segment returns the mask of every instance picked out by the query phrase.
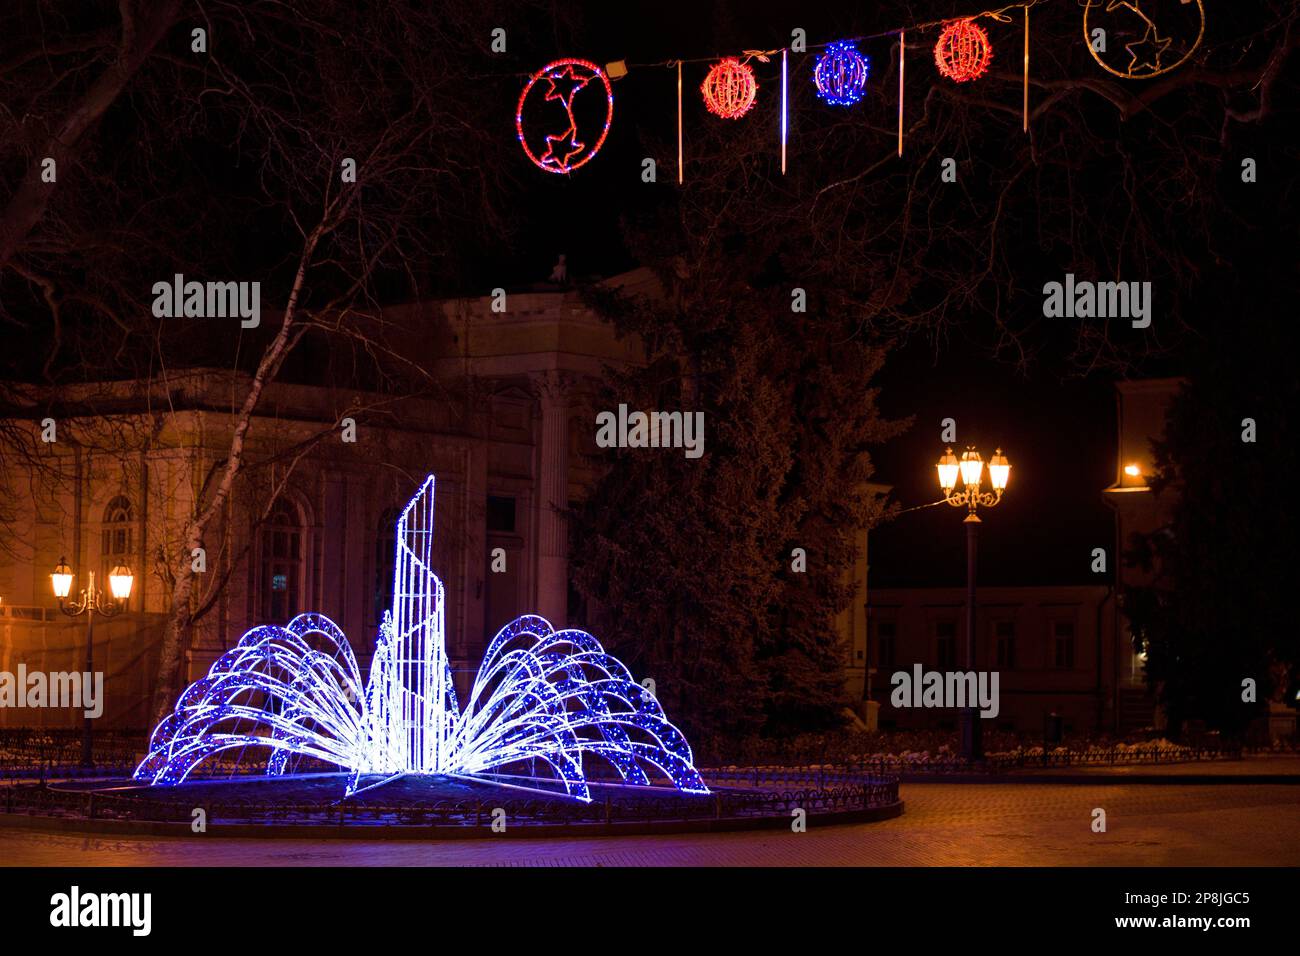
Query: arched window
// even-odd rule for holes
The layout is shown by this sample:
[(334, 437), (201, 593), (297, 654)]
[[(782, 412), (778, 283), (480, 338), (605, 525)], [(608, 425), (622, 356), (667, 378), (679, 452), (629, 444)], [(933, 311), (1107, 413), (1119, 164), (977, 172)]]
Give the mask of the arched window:
[(384, 612), (391, 609), (393, 602), (395, 566), (396, 524), (399, 511), (393, 507), (384, 511), (381, 516), (376, 539), (375, 557), (374, 622), (376, 626), (382, 623)]
[(120, 495), (114, 497), (106, 506), (102, 523), (100, 572), (104, 588), (108, 585), (107, 576), (116, 565), (131, 565), (134, 523), (133, 511), (130, 499)]
[(259, 580), (261, 620), (268, 623), (284, 624), (300, 611), (300, 597), (304, 568), (303, 534), (301, 517), (296, 507), (289, 501), (279, 501), (262, 530)]

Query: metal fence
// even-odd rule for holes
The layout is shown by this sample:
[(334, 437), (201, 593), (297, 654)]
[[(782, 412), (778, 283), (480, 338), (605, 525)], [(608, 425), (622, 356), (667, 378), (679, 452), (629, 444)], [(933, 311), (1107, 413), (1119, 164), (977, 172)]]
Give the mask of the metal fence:
[[(757, 790), (807, 791), (858, 786), (870, 779), (922, 775), (994, 774), (1065, 767), (1144, 765), (1239, 759), (1251, 750), (1235, 742), (1219, 741), (1195, 746), (1090, 745), (1024, 749), (990, 754), (974, 764), (951, 752), (930, 753), (874, 754), (853, 753), (846, 748), (821, 748), (814, 759), (796, 759), (757, 766), (716, 768), (702, 771), (709, 781), (725, 787), (746, 787)], [(81, 744), (79, 733), (35, 730), (0, 730), (0, 782), (71, 780), (105, 776), (130, 777), (145, 746), (142, 736), (108, 733), (95, 737), (95, 767), (80, 768)], [(221, 779), (241, 772), (235, 755), (223, 760), (205, 762), (191, 776), (192, 780)], [(293, 769), (297, 772), (328, 772), (338, 769), (316, 761), (299, 761)]]
[(196, 804), (202, 808), (209, 823), (304, 824), (348, 826), (385, 825), (428, 826), (475, 826), (491, 824), (495, 810), (504, 810), (510, 825), (544, 825), (639, 823), (788, 816), (798, 808), (812, 815), (840, 814), (897, 804), (898, 779), (835, 774), (815, 786), (803, 775), (782, 776), (763, 771), (764, 789), (753, 789), (750, 773), (720, 773), (707, 778), (714, 791), (708, 795), (657, 793), (598, 784), (593, 787), (593, 800), (588, 803), (559, 798), (521, 797), (504, 790), (491, 796), (441, 800), (386, 798), (379, 802), (341, 800), (336, 803), (273, 802), (266, 799), (161, 799), (141, 792), (127, 795), (53, 788), (41, 785), (9, 786), (0, 791), (0, 806), (5, 812), (85, 819), (191, 823)]
[[(989, 754), (974, 763), (956, 754), (930, 755), (847, 755), (829, 763), (802, 768), (802, 772), (820, 777), (839, 772), (882, 775), (897, 774), (996, 774), (1025, 770), (1064, 767), (1143, 765), (1242, 759), (1243, 748), (1232, 745), (1161, 748), (1109, 747), (1063, 748), (1052, 750), (1029, 750), (1007, 753)], [(773, 772), (790, 773), (792, 769), (772, 767)]]
[[(82, 737), (80, 731), (0, 728), (0, 772), (7, 768), (71, 767), (80, 763), (82, 751)], [(139, 735), (107, 731), (96, 733), (94, 740), (94, 758), (96, 763), (116, 767), (130, 765), (134, 769), (137, 754), (143, 751), (146, 741)]]

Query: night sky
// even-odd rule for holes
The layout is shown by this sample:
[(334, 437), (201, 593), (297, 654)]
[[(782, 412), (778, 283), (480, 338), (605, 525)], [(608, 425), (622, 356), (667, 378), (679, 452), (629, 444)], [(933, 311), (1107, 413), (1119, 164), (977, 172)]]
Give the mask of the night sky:
[[(1099, 583), (1089, 569), (1091, 548), (1101, 546), (1113, 553), (1114, 520), (1100, 493), (1114, 478), (1115, 402), (1112, 378), (1100, 373), (1085, 379), (1049, 354), (1034, 361), (1027, 373), (992, 358), (980, 341), (949, 340), (938, 345), (918, 339), (892, 354), (881, 377), (881, 407), (890, 418), (916, 417), (910, 431), (874, 453), (877, 481), (893, 486), (893, 497), (905, 508), (937, 499), (934, 463), (941, 452), (940, 419), (958, 419), (958, 455), (966, 442), (975, 443), (987, 460), (999, 443), (1013, 463), (1011, 488), (1003, 504), (988, 514), (981, 535), (980, 581), (985, 584)], [(530, 176), (526, 212), (515, 252), (485, 263), (481, 282), (489, 285), (505, 266), (521, 285), (544, 279), (561, 251), (566, 253), (571, 278), (607, 276), (635, 266), (622, 241), (620, 220), (649, 210), (657, 200), (656, 188), (639, 181), (640, 161), (645, 155), (661, 156), (661, 176), (672, 177), (675, 148), (675, 72), (659, 66), (636, 66), (676, 57), (709, 57), (787, 41), (792, 24), (805, 28), (812, 43), (882, 28), (878, 17), (864, 11), (800, 8), (795, 16), (787, 3), (656, 5), (652, 15), (639, 5), (587, 5), (575, 27), (579, 39), (567, 44), (542, 31), (511, 39), (509, 62), (530, 65), (556, 55), (584, 56), (600, 62), (626, 58), (636, 79), (615, 83), (615, 120), (601, 156), (575, 177)], [(872, 587), (961, 584), (965, 574), (962, 512), (945, 506), (908, 513), (873, 533), (870, 558)], [(691, 175), (690, 129), (710, 121), (696, 91), (705, 67), (688, 66), (685, 83), (686, 175)], [(772, 93), (776, 65), (757, 64), (761, 100)], [(791, 112), (791, 163), (817, 160), (799, 155), (798, 109)], [(862, 47), (886, 68), (888, 41)], [(926, 13), (946, 13), (941, 3)], [(772, 118), (756, 111), (756, 122)], [(808, 82), (801, 72), (791, 82)], [(975, 339), (988, 330), (972, 329)]]
[[(931, 349), (919, 343), (897, 353), (886, 365), (882, 378), (881, 405), (893, 417), (915, 414), (914, 427), (873, 455), (877, 481), (892, 486), (892, 496), (904, 509), (940, 498), (934, 465), (942, 451), (940, 421), (947, 416), (957, 419), (957, 455), (967, 443), (975, 444), (986, 461), (1000, 444), (1013, 466), (1008, 491), (997, 508), (981, 512), (979, 580), (987, 585), (1107, 583), (1108, 578), (1091, 573), (1091, 549), (1101, 546), (1113, 555), (1114, 519), (1100, 492), (1115, 480), (1115, 400), (1113, 383), (1106, 377), (1064, 380), (1044, 368), (1024, 379), (1005, 365), (982, 357), (977, 349), (953, 344), (935, 360)], [(905, 513), (872, 533), (869, 552), (871, 587), (957, 585), (965, 581), (964, 511), (945, 505)]]

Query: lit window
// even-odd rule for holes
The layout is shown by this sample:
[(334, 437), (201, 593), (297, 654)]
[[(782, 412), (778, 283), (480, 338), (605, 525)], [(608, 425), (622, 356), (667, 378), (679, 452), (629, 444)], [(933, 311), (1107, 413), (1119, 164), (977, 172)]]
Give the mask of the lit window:
[(113, 568), (119, 565), (129, 565), (133, 542), (133, 511), (130, 501), (125, 497), (120, 495), (113, 498), (106, 507), (102, 524), (101, 543), (101, 569), (98, 576), (107, 586), (109, 574)]
[(300, 589), (303, 576), (304, 556), (302, 522), (297, 509), (287, 501), (278, 502), (261, 532), (260, 605), (260, 619), (270, 623), (285, 624), (300, 611)]

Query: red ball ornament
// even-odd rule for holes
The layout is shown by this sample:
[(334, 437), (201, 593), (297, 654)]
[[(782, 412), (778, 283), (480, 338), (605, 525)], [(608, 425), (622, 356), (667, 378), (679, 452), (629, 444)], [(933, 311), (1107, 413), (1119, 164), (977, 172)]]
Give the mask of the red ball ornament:
[(755, 101), (757, 85), (752, 68), (735, 58), (729, 57), (722, 60), (710, 69), (701, 88), (707, 108), (721, 118), (738, 119), (747, 113)]
[(935, 60), (939, 73), (958, 82), (967, 82), (978, 78), (986, 72), (992, 57), (991, 43), (984, 29), (969, 19), (953, 21), (945, 26), (935, 47)]

